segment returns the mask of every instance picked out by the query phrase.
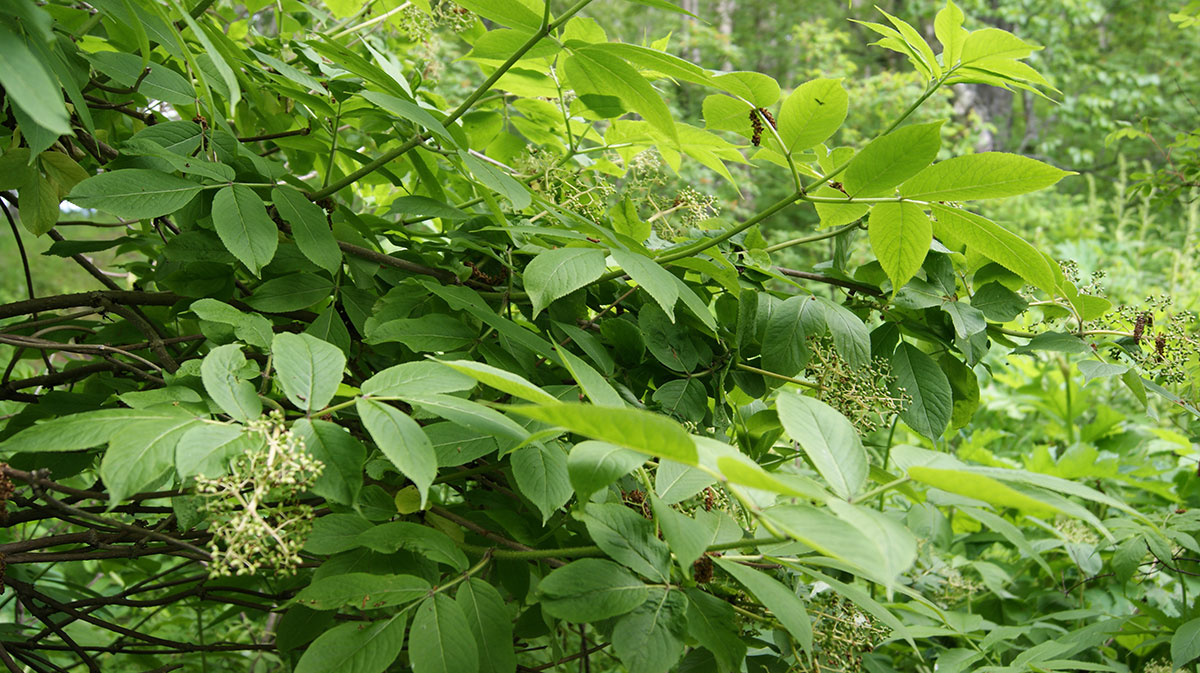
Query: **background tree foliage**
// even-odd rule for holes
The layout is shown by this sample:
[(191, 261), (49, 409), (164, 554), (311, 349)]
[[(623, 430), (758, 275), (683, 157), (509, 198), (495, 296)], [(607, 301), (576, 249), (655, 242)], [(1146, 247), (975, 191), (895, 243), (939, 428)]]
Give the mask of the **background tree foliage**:
[[(1196, 367), (1195, 302), (1192, 134), (1163, 143), (1164, 129), (1191, 128), (1188, 83), (1191, 10), (1149, 12), (1135, 3), (1067, 2), (1053, 17), (1024, 1), (807, 6), (801, 3), (489, 0), (438, 2), (94, 0), (90, 3), (11, 1), (0, 7), (0, 204), (16, 245), (0, 310), (3, 529), (0, 663), (11, 671), (326, 670), (443, 672), (572, 670), (687, 671), (1171, 670), (1200, 659), (1197, 453)], [(69, 258), (82, 277), (68, 277), (52, 259)]]

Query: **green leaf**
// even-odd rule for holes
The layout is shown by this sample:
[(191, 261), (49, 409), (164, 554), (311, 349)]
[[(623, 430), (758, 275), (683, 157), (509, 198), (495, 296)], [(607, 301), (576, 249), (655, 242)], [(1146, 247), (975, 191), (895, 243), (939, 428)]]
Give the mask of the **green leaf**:
[(176, 447), (183, 436), (200, 421), (189, 415), (182, 415), (163, 420), (145, 420), (126, 424), (110, 438), (108, 449), (101, 460), (99, 472), (109, 494), (110, 507), (131, 495), (163, 483), (164, 478), (174, 471)]
[(553, 301), (589, 284), (605, 273), (605, 256), (602, 250), (595, 248), (560, 248), (542, 253), (529, 262), (524, 273), (524, 286), (533, 303), (533, 316), (535, 317)]
[(148, 169), (120, 169), (101, 173), (81, 182), (74, 187), (67, 199), (81, 208), (101, 210), (117, 217), (132, 219), (146, 219), (171, 214), (188, 204), (202, 188), (200, 184), (170, 174)]
[(1021, 155), (995, 152), (986, 152), (956, 157), (930, 166), (905, 182), (900, 189), (902, 197), (930, 201), (962, 201), (1009, 197), (1043, 189), (1056, 183), (1064, 177), (1075, 174)]
[(697, 465), (696, 447), (690, 436), (678, 424), (663, 416), (636, 409), (604, 407), (592, 405), (560, 403), (556, 405), (508, 407), (512, 412), (566, 429), (572, 432), (651, 455), (669, 459), (689, 465)]
[(645, 462), (645, 456), (639, 452), (604, 442), (588, 440), (577, 444), (571, 449), (567, 463), (570, 482), (578, 497), (579, 502), (586, 502), (592, 494), (606, 487)]
[(201, 423), (190, 428), (180, 440), (176, 448), (174, 460), (177, 473), (182, 478), (202, 475), (211, 478), (222, 476), (228, 473), (230, 459), (263, 446), (264, 441), (261, 433), (247, 432), (242, 426), (213, 423)]
[(962, 47), (961, 58), (964, 65), (986, 59), (1020, 59), (1028, 56), (1041, 47), (1027, 43), (1009, 32), (995, 28), (986, 28), (973, 31), (966, 37)]
[(707, 472), (672, 460), (660, 460), (655, 473), (655, 490), (658, 496), (667, 504), (673, 504), (687, 499), (696, 495), (716, 482), (716, 478)]
[(949, 69), (958, 62), (962, 52), (962, 47), (969, 33), (962, 25), (965, 18), (963, 13), (952, 1), (948, 0), (945, 8), (937, 13), (934, 24), (935, 35), (943, 47), (942, 56), (942, 66)]
[[(165, 101), (177, 106), (195, 105), (197, 96), (194, 89), (187, 79), (165, 65), (152, 62), (147, 65), (143, 63), (142, 58), (129, 53), (102, 51), (87, 56), (98, 72), (110, 77), (118, 86), (131, 87), (138, 83), (138, 93), (151, 99)], [(149, 69), (149, 74), (143, 77), (142, 71), (144, 67)]]
[(739, 671), (748, 649), (740, 637), (736, 614), (732, 606), (721, 599), (697, 589), (688, 587), (685, 591), (688, 601), (688, 636), (712, 653), (718, 664), (718, 671)]
[(677, 563), (687, 576), (691, 577), (693, 563), (703, 555), (711, 541), (711, 531), (702, 523), (664, 503), (657, 495), (651, 493), (650, 497), (654, 516), (664, 539), (675, 557)]
[(1171, 639), (1171, 655), (1173, 668), (1180, 669), (1200, 656), (1200, 617), (1187, 622), (1178, 628)]
[(445, 366), (445, 362), (429, 361), (415, 361), (392, 366), (377, 373), (362, 383), (361, 390), (366, 395), (385, 397), (394, 397), (403, 394), (431, 394), (448, 393), (469, 390), (476, 386), (475, 379)]
[(1028, 308), (1028, 302), (1022, 297), (998, 282), (990, 282), (977, 289), (971, 299), (971, 305), (981, 311), (987, 319), (1002, 323), (1012, 321)]
[(673, 668), (682, 654), (687, 626), (686, 616), (688, 603), (683, 592), (673, 588), (652, 590), (650, 598), (639, 606), (634, 611), (618, 620), (613, 630), (612, 640), (614, 652), (629, 673), (661, 673)]
[(816, 79), (800, 85), (784, 101), (779, 112), (778, 131), (787, 153), (794, 154), (811, 148), (827, 140), (844, 123), (848, 110), (848, 95), (841, 83), (841, 79)]
[(648, 587), (627, 570), (616, 563), (605, 559), (585, 558), (570, 563), (553, 571), (538, 584), (537, 590), (543, 609), (551, 616), (571, 622), (582, 623), (598, 621), (627, 613), (644, 603), (649, 595)]
[(474, 342), (478, 334), (478, 330), (465, 324), (461, 320), (446, 314), (437, 313), (415, 318), (404, 318), (388, 321), (369, 330), (367, 342), (373, 344), (377, 343), (398, 342), (417, 352), (442, 352), (462, 348)]
[(316, 580), (295, 595), (294, 602), (316, 610), (337, 610), (349, 607), (361, 610), (386, 607), (414, 602), (427, 596), (432, 587), (425, 579), (410, 575), (381, 575), (358, 572), (327, 576)]
[(35, 175), (20, 189), (19, 198), (20, 216), (24, 227), (35, 236), (41, 236), (54, 227), (58, 220), (60, 204), (57, 191), (52, 183), (41, 175)]
[(614, 260), (624, 271), (656, 301), (672, 322), (674, 322), (674, 306), (679, 297), (679, 292), (675, 276), (648, 257), (629, 251), (614, 249), (611, 253)]
[(709, 84), (712, 75), (706, 70), (697, 65), (662, 51), (638, 45), (618, 42), (606, 42), (589, 45), (589, 49), (602, 51), (610, 53), (640, 67), (675, 79), (703, 85)]
[(1059, 512), (1056, 507), (1018, 491), (991, 477), (981, 474), (959, 470), (925, 466), (912, 466), (907, 469), (908, 476), (915, 480), (937, 488), (1002, 507), (1012, 507), (1027, 513), (1040, 516), (1052, 515)]
[(717, 557), (713, 561), (740, 583), (765, 607), (775, 615), (804, 651), (811, 654), (813, 650), (813, 636), (812, 625), (804, 604), (793, 591), (763, 572), (740, 564)]
[(57, 135), (70, 135), (72, 130), (59, 85), (30, 51), (23, 39), (0, 23), (0, 84), (5, 90), (10, 101), (38, 125)]
[(936, 158), (941, 145), (940, 131), (943, 121), (906, 126), (875, 139), (866, 145), (849, 163), (844, 174), (843, 187), (849, 197), (868, 196), (883, 192), (903, 182), (931, 164)]
[(364, 98), (391, 113), (425, 128), (432, 132), (451, 145), (457, 145), (456, 141), (445, 127), (430, 112), (413, 102), (383, 93), (369, 91), (365, 91), (360, 94)]
[(278, 229), (270, 218), (262, 201), (252, 189), (243, 185), (230, 185), (219, 190), (212, 202), (212, 220), (217, 233), (225, 247), (257, 276), (263, 267), (273, 259), (278, 243)]
[[(868, 366), (871, 361), (871, 353), (870, 334), (863, 321), (847, 308), (824, 297), (816, 297), (818, 305), (824, 310), (813, 314), (814, 322), (818, 317), (824, 320), (839, 355), (849, 363), (851, 367), (860, 368)], [(818, 334), (815, 330), (809, 329), (806, 322), (806, 327), (810, 334)]]
[(642, 75), (625, 60), (601, 48), (587, 46), (574, 49), (572, 55), (565, 60), (563, 68), (568, 80), (579, 95), (591, 94), (617, 97), (626, 105), (671, 140), (673, 145), (678, 145), (679, 139), (669, 108), (658, 93)]
[(362, 546), (359, 540), (361, 534), (378, 527), (356, 514), (333, 513), (317, 518), (303, 548), (308, 552), (316, 554), (335, 554)]
[(405, 401), (426, 411), (473, 430), (499, 438), (505, 438), (518, 442), (525, 441), (529, 436), (529, 432), (513, 420), (493, 409), (475, 402), (448, 395), (428, 393), (418, 395), (405, 392), (401, 396)]
[(332, 273), (336, 273), (342, 268), (342, 254), (328, 224), (325, 212), (318, 206), (312, 203), (299, 191), (286, 187), (277, 187), (272, 190), (271, 199), (280, 216), (292, 229), (292, 234), (301, 252), (316, 265)]
[(361, 546), (385, 554), (390, 554), (402, 549), (411, 551), (438, 563), (446, 565), (460, 572), (467, 569), (468, 561), (465, 555), (448, 535), (440, 530), (406, 521), (393, 521), (371, 527), (356, 534), (350, 547)]
[(869, 471), (867, 456), (856, 431), (846, 418), (824, 402), (793, 392), (780, 392), (777, 403), (780, 422), (790, 437), (800, 444), (811, 462), (837, 495), (846, 499), (853, 497), (865, 484)]
[(622, 504), (604, 504), (588, 503), (576, 516), (582, 520), (594, 542), (611, 558), (641, 574), (653, 580), (666, 581), (669, 577), (670, 552), (665, 544), (657, 538), (654, 523)]
[(542, 17), (520, 1), (486, 0), (465, 0), (457, 4), (487, 19), (502, 25), (517, 28), (522, 28), (534, 31), (540, 29)]
[[(748, 71), (732, 71), (713, 76), (711, 80), (712, 85), (725, 90), (749, 102), (752, 106), (765, 108), (771, 106), (779, 99), (781, 92), (779, 85), (776, 80), (769, 76), (761, 73)], [(742, 115), (747, 128), (746, 135), (749, 135), (749, 121), (747, 113), (743, 110)]]
[(931, 206), (935, 215), (934, 230), (937, 236), (944, 240), (965, 244), (970, 249), (999, 264), (1039, 288), (1052, 295), (1056, 294), (1056, 284), (1055, 274), (1044, 257), (1031, 244), (987, 219), (964, 210), (933, 204)]
[(198, 159), (194, 157), (178, 154), (164, 148), (159, 144), (151, 140), (139, 138), (132, 138), (121, 147), (124, 154), (154, 157), (163, 160), (173, 169), (184, 173), (222, 182), (232, 182), (236, 177), (234, 169), (226, 164)]
[(411, 480), (420, 493), (422, 508), (427, 501), (428, 489), (437, 473), (437, 456), (428, 437), (417, 423), (401, 411), (385, 403), (367, 398), (358, 398), (356, 402), (356, 408), (364, 425), (379, 448), (398, 470)]
[(803, 312), (809, 303), (815, 303), (813, 297), (798, 295), (793, 296), (778, 304), (767, 320), (762, 346), (762, 365), (764, 369), (789, 377), (794, 377), (802, 371), (808, 363), (810, 356)]
[(564, 348), (557, 351), (564, 365), (592, 403), (603, 406), (617, 407), (624, 406), (624, 400), (602, 375), (580, 358)]
[(276, 335), (272, 344), (273, 364), (277, 371), (277, 376), (288, 398), (296, 407), (309, 413), (324, 408), (332, 399), (341, 382), (346, 360), (344, 353), (334, 345), (306, 334), (296, 334), (284, 332)]
[(353, 621), (340, 624), (321, 634), (308, 647), (296, 665), (295, 673), (324, 673), (335, 670), (344, 673), (382, 673), (398, 658), (403, 647), (406, 618), (406, 613), (400, 613), (389, 619), (376, 622), (363, 622)]
[(652, 400), (661, 406), (661, 411), (681, 420), (699, 424), (709, 412), (707, 390), (702, 382), (696, 378), (671, 380), (663, 384), (653, 393)]
[(253, 295), (246, 299), (246, 303), (253, 308), (266, 313), (282, 313), (304, 309), (330, 297), (332, 284), (330, 280), (319, 275), (311, 273), (296, 273), (270, 280), (257, 287)]
[(690, 337), (691, 330), (684, 323), (674, 323), (656, 304), (644, 303), (638, 313), (638, 325), (646, 346), (654, 357), (664, 365), (678, 372), (689, 372), (695, 369), (700, 361), (700, 354)]
[(248, 364), (239, 344), (228, 344), (214, 349), (206, 355), (201, 365), (201, 373), (203, 384), (207, 392), (226, 414), (239, 421), (246, 422), (259, 417), (262, 411), (262, 405), (253, 384), (243, 379), (241, 375)]
[(954, 327), (956, 336), (961, 339), (967, 339), (976, 334), (983, 332), (987, 326), (987, 322), (983, 312), (963, 301), (948, 301), (941, 305), (942, 310), (950, 316)]
[[(523, 377), (511, 372), (483, 363), (464, 360), (437, 362), (489, 386), (513, 396), (533, 403), (550, 404), (558, 403), (558, 399), (546, 392)], [(449, 391), (432, 391), (436, 392), (451, 392)]]
[(888, 515), (871, 508), (831, 498), (827, 503), (832, 512), (841, 520), (848, 523), (860, 532), (865, 542), (862, 548), (863, 555), (858, 565), (867, 565), (871, 571), (884, 579), (887, 586), (892, 588), (898, 577), (912, 566), (917, 556), (917, 539), (909, 529)]
[(453, 220), (469, 219), (471, 215), (447, 203), (426, 197), (413, 195), (399, 197), (392, 201), (388, 209), (388, 214), (398, 214), (408, 218), (439, 218)]
[(1078, 354), (1091, 352), (1091, 347), (1083, 340), (1075, 335), (1063, 332), (1042, 332), (1031, 339), (1026, 343), (1013, 349), (1011, 354), (1031, 354), (1037, 351), (1072, 353)]
[(274, 336), (271, 322), (261, 315), (243, 312), (223, 302), (209, 298), (203, 298), (192, 303), (188, 309), (194, 313), (202, 320), (226, 324), (233, 327), (235, 336), (249, 345), (256, 346), (265, 350), (270, 347)]
[(941, 436), (949, 422), (953, 409), (951, 387), (945, 374), (933, 359), (919, 349), (903, 342), (892, 357), (891, 366), (896, 379), (894, 388), (907, 394), (912, 400), (900, 414), (900, 418), (913, 430), (931, 439), (936, 439)]
[(349, 506), (356, 502), (363, 483), (363, 464), (366, 458), (366, 448), (345, 428), (329, 421), (301, 418), (292, 425), (292, 432), (303, 441), (305, 450), (325, 465), (311, 489), (314, 494), (332, 502)]
[(1085, 384), (1094, 379), (1101, 378), (1106, 378), (1120, 375), (1130, 370), (1130, 365), (1108, 363), (1098, 360), (1083, 360), (1077, 363), (1077, 367), (1084, 376), (1085, 380)]
[(478, 577), (473, 577), (460, 584), (455, 599), (462, 611), (478, 647), (480, 673), (514, 673), (517, 663), (514, 648), (512, 619), (502, 597), (495, 587)]
[(569, 500), (573, 493), (570, 482), (567, 464), (567, 455), (554, 443), (535, 443), (516, 449), (510, 456), (514, 478), (521, 493), (530, 499), (542, 515), (543, 525), (560, 508)]
[(461, 149), (458, 155), (474, 177), (487, 188), (511, 201), (516, 210), (522, 210), (532, 204), (532, 198), (528, 189), (522, 184), (498, 168), (477, 158)]
[(892, 283), (893, 295), (910, 280), (921, 267), (932, 241), (932, 225), (920, 206), (907, 202), (895, 203), (880, 203), (871, 208), (868, 227), (872, 250)]
[(75, 451), (91, 448), (107, 442), (126, 425), (140, 421), (163, 421), (187, 415), (182, 409), (172, 406), (144, 409), (127, 409), (123, 408), (103, 409), (68, 415), (44, 421), (24, 429), (0, 443), (0, 453), (11, 455), (15, 453), (38, 453)]

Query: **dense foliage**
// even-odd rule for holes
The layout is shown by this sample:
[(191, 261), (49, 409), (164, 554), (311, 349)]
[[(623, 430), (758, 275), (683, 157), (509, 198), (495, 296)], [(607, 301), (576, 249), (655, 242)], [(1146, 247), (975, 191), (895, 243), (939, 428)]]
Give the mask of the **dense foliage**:
[[(1023, 234), (1021, 197), (1075, 174), (1025, 154), (1063, 150), (1072, 166), (1096, 156), (1031, 130), (1038, 111), (1062, 95), (1029, 61), (1040, 48), (1004, 28), (972, 21), (951, 1), (923, 16), (856, 17), (899, 73), (857, 75), (839, 48), (856, 35), (826, 21), (797, 25), (792, 36), (821, 48), (786, 54), (738, 36), (762, 71), (734, 69), (735, 47), (667, 0), (480, 0), (398, 2), (176, 0), (10, 1), (0, 6), (0, 204), (19, 249), (26, 298), (0, 305), (3, 380), (0, 663), (11, 671), (265, 670), (446, 673), (537, 671), (1169, 671), (1200, 659), (1197, 502), (1194, 316), (1144, 292), (1109, 300), (1090, 264), (1062, 263)], [(982, 147), (950, 109), (953, 85), (985, 101), (992, 91), (1023, 96), (1025, 129)], [(1146, 244), (1155, 201), (1170, 212), (1194, 177), (1179, 170), (1129, 179), (1142, 204), (1140, 229), (1118, 193), (1115, 232)], [(41, 266), (22, 241), (50, 238), (49, 254), (72, 259), (103, 289), (48, 296), (34, 291)], [(606, 25), (614, 8), (688, 20), (684, 37)], [(1172, 265), (1187, 264), (1195, 205)], [(1112, 124), (1113, 139), (1154, 137)]]

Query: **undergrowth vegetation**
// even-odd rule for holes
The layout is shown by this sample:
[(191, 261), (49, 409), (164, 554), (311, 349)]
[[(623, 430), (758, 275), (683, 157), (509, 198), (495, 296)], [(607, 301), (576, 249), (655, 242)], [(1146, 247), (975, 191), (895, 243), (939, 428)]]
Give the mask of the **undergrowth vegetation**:
[[(561, 670), (770, 672), (1193, 671), (1200, 656), (1197, 405), (1195, 133), (1164, 143), (1154, 120), (1102, 128), (1116, 154), (1111, 174), (1087, 168), (1104, 150), (1078, 140), (1082, 107), (1109, 108), (1054, 86), (1054, 64), (1072, 65), (1071, 84), (1100, 76), (1058, 19), (975, 21), (952, 1), (836, 21), (825, 15), (742, 45), (692, 3), (645, 0), (312, 1), (11, 0), (0, 7), (0, 206), (11, 234), (0, 313), (0, 524), (0, 665), (11, 671), (321, 671), (455, 673)], [(1025, 117), (1000, 126), (987, 108), (958, 109), (967, 96), (1019, 95)], [(1047, 111), (1062, 105), (1062, 136), (1038, 136)], [(1022, 27), (1063, 39), (1045, 59)], [(1118, 86), (1153, 90), (1144, 76), (1103, 72)], [(1063, 21), (1084, 19), (1089, 3), (1067, 3)], [(1150, 141), (1167, 165), (1134, 151)]]

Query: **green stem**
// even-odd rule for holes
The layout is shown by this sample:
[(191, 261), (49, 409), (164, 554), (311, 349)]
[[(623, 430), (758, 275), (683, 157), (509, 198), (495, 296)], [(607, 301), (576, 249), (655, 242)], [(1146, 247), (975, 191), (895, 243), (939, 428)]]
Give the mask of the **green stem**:
[(835, 237), (861, 227), (859, 223), (854, 223), (813, 235), (789, 240), (765, 248), (763, 252), (770, 253), (798, 245), (802, 245)]
[(895, 487), (911, 481), (909, 477), (902, 477), (882, 485), (863, 494), (854, 498), (852, 502), (857, 503), (869, 500), (874, 497), (883, 493)]
[[(954, 66), (941, 77), (930, 83), (923, 94), (918, 98), (895, 120), (882, 132), (875, 137), (878, 138), (891, 132), (897, 128), (931, 96), (932, 96), (959, 66)], [(815, 179), (805, 186), (805, 192), (810, 191), (817, 185), (828, 182), (845, 171), (851, 160), (847, 161), (838, 166), (830, 173), (820, 178)]]
[(749, 372), (792, 383), (812, 389), (819, 390), (823, 388), (820, 385), (809, 381), (786, 376), (741, 363), (734, 365), (739, 369)]
[(358, 398), (356, 397), (345, 402), (330, 406), (311, 414), (311, 418), (317, 418), (331, 414), (342, 409), (347, 408), (355, 404)]
[[(531, 560), (538, 560), (548, 558), (568, 558), (601, 556), (605, 554), (600, 547), (595, 545), (568, 547), (556, 549), (510, 550), (491, 548), (462, 543), (457, 546), (474, 553), (486, 553), (490, 551), (491, 555), (498, 559)], [(784, 536), (774, 536), (766, 538), (743, 540), (709, 546), (705, 551), (710, 552), (722, 551), (731, 549), (779, 543), (788, 541), (792, 538)]]
[[(660, 263), (664, 264), (683, 258), (692, 256), (721, 243), (746, 230), (796, 202), (802, 195), (797, 191), (766, 208), (743, 222), (712, 238), (707, 238), (666, 251), (655, 259)], [(625, 275), (622, 271), (608, 274), (610, 279)]]
[[(589, 4), (593, 0), (579, 0), (553, 22), (546, 22), (477, 88), (453, 111), (441, 122), (447, 127), (465, 114), (510, 69), (531, 49), (540, 41)], [(389, 151), (347, 175), (314, 192), (309, 195), (310, 200), (317, 201), (323, 199), (352, 184), (406, 153), (424, 141), (424, 136), (419, 133), (400, 146)]]

